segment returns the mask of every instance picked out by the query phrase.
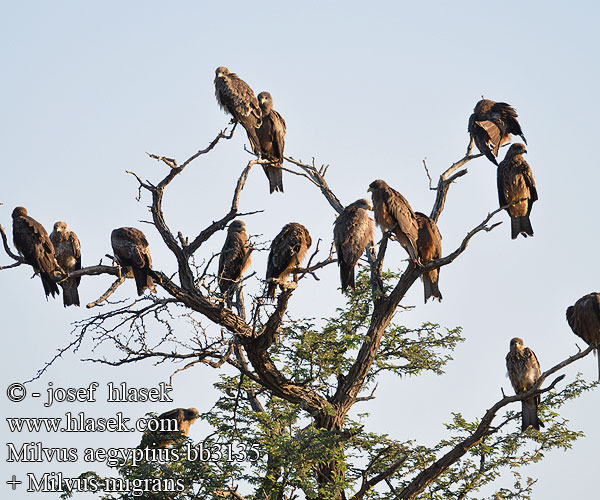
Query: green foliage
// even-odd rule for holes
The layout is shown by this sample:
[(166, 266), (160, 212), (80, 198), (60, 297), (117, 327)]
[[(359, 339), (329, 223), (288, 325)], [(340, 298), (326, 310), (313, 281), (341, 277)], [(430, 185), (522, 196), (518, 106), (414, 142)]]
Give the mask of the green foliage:
[[(120, 477), (132, 481), (146, 478), (183, 479), (186, 487), (180, 492), (145, 492), (143, 498), (150, 500), (190, 500), (194, 498), (223, 498), (231, 495), (230, 486), (237, 485), (249, 492), (242, 495), (248, 500), (301, 497), (325, 499), (339, 498), (339, 491), (360, 492), (363, 499), (393, 499), (416, 476), (477, 429), (480, 420), (469, 421), (457, 412), (446, 426), (450, 436), (434, 446), (424, 446), (411, 441), (397, 441), (384, 434), (369, 432), (362, 422), (346, 418), (342, 429), (337, 431), (320, 430), (301, 404), (294, 404), (274, 396), (246, 375), (223, 374), (215, 385), (220, 394), (212, 409), (201, 416), (215, 431), (201, 443), (194, 444), (186, 438), (179, 439), (173, 449), (181, 451), (179, 460), (162, 462), (148, 460), (135, 464), (129, 462), (116, 467)], [(514, 477), (513, 486), (498, 489), (491, 499), (529, 498), (535, 480), (521, 478), (520, 469), (527, 464), (539, 462), (549, 450), (569, 448), (582, 433), (570, 430), (558, 411), (565, 403), (597, 385), (578, 378), (561, 390), (544, 394), (540, 415), (546, 426), (541, 432), (531, 430), (521, 433), (515, 404), (501, 417), (497, 416), (494, 425), (480, 442), (438, 476), (417, 498), (424, 499), (471, 498), (485, 487), (490, 491), (503, 472), (510, 471)], [(373, 311), (369, 275), (363, 271), (357, 276), (355, 292), (347, 294), (347, 303), (332, 317), (319, 321), (307, 319), (287, 319), (278, 338), (269, 353), (283, 373), (293, 381), (329, 397), (335, 392), (339, 377), (348, 371), (368, 331)], [(391, 323), (383, 336), (376, 359), (368, 374), (363, 391), (373, 387), (380, 373), (387, 372), (401, 377), (428, 372), (442, 374), (444, 366), (452, 359), (450, 354), (462, 339), (460, 326), (449, 330), (428, 322), (415, 329)], [(185, 451), (191, 446), (195, 448), (246, 451), (243, 460), (233, 460), (225, 453), (210, 460), (192, 460)], [(104, 493), (103, 500), (132, 500), (133, 493)], [(387, 272), (384, 277), (387, 287), (397, 276)], [(327, 483), (317, 480), (324, 470), (330, 475)], [(371, 486), (369, 479), (381, 477), (376, 486)]]
[[(568, 421), (560, 416), (558, 410), (566, 403), (598, 385), (597, 382), (586, 382), (578, 375), (576, 379), (560, 391), (551, 391), (543, 397), (540, 407), (540, 418), (546, 426), (539, 431), (529, 429), (523, 434), (520, 430), (520, 411), (509, 410), (501, 417), (496, 417), (500, 421), (483, 440), (458, 462), (449, 467), (419, 498), (437, 500), (452, 498), (478, 498), (472, 495), (485, 486), (498, 479), (505, 470), (509, 469), (515, 478), (512, 489), (500, 488), (490, 499), (529, 499), (535, 479), (529, 478), (522, 482), (519, 469), (527, 464), (540, 462), (550, 450), (570, 448), (575, 440), (583, 436), (582, 432), (569, 430)], [(440, 442), (436, 449), (436, 453), (446, 451), (470, 436), (480, 423), (478, 419), (469, 422), (459, 413), (454, 413), (452, 421), (445, 426), (452, 434), (451, 438)]]
[[(273, 357), (280, 362), (282, 371), (295, 382), (320, 390), (327, 388), (330, 392), (335, 390), (338, 376), (348, 371), (356, 359), (356, 354), (368, 331), (373, 310), (369, 272), (363, 269), (357, 274), (355, 291), (349, 294), (345, 307), (336, 309), (336, 315), (323, 320), (323, 325), (319, 328), (314, 320), (291, 320), (285, 326), (281, 336), (282, 342), (274, 347)], [(460, 327), (442, 330), (438, 324), (426, 323), (415, 329), (391, 323), (384, 334), (376, 359), (370, 370), (364, 389), (368, 389), (379, 373), (390, 372), (399, 376), (417, 375), (425, 371), (432, 371), (437, 374), (443, 374), (443, 367), (452, 359), (449, 352), (454, 350), (458, 343), (463, 341)], [(398, 276), (389, 272), (384, 274), (384, 283), (389, 284)]]

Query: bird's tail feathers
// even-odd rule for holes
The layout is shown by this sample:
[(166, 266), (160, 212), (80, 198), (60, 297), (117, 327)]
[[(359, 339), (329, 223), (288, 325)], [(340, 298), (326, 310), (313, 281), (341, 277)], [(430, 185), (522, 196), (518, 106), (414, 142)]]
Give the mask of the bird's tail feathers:
[(533, 402), (529, 401), (522, 401), (522, 432), (525, 432), (530, 426), (537, 430), (544, 426), (543, 422), (539, 419), (537, 409), (537, 404)]
[(498, 166), (498, 163), (496, 158), (493, 153), (489, 148), (485, 153), (486, 158), (488, 158), (491, 162), (497, 166)]
[(284, 191), (283, 187), (282, 174), (282, 170), (280, 166), (272, 165), (263, 165), (263, 168), (267, 177), (269, 181), (270, 194), (276, 191), (283, 193)]
[(354, 267), (349, 265), (345, 263), (340, 263), (340, 276), (341, 282), (342, 292), (346, 291), (347, 288), (355, 289), (355, 280)]
[(63, 289), (63, 303), (64, 307), (75, 305), (73, 306), (80, 306), (80, 301), (78, 292), (78, 288), (72, 284), (65, 283), (62, 287)]
[(59, 290), (57, 284), (48, 273), (40, 272), (40, 276), (43, 284), (44, 291), (47, 298), (51, 294), (53, 298), (55, 295), (59, 295)]
[(532, 227), (529, 216), (525, 215), (520, 217), (511, 217), (511, 235), (512, 239), (516, 239), (519, 234), (523, 234), (525, 237), (534, 235)]
[(150, 274), (152, 270), (145, 268), (138, 268), (134, 267), (133, 272), (136, 284), (137, 289), (137, 293), (141, 296), (146, 288), (150, 289), (152, 292), (156, 292), (153, 279)]
[(252, 127), (245, 127), (246, 129), (247, 135), (253, 152), (260, 157), (261, 153), (261, 149), (260, 144), (257, 133), (256, 134), (256, 129)]
[(269, 281), (267, 285), (267, 292), (266, 294), (269, 299), (274, 299), (275, 297), (277, 284), (273, 281)]
[(440, 302), (442, 299), (442, 295), (439, 289), (438, 284), (438, 276), (432, 276), (433, 272), (430, 272), (423, 275), (424, 293), (424, 299), (427, 304), (427, 300), (431, 297), (437, 298)]

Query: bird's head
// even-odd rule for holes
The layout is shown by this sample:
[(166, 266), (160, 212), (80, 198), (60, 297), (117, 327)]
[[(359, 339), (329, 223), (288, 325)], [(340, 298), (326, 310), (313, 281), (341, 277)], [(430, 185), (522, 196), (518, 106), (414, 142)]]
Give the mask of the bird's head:
[(194, 421), (199, 418), (199, 411), (195, 408), (189, 408), (184, 410), (184, 416), (185, 420), (189, 420)]
[(524, 346), (523, 340), (520, 338), (516, 337), (510, 340), (510, 347), (511, 351), (514, 350), (522, 350)]
[(245, 224), (243, 221), (239, 220), (234, 220), (230, 225), (228, 229), (228, 232), (241, 232), (245, 230)]
[(356, 201), (352, 204), (356, 207), (359, 208), (366, 210), (373, 210), (373, 208), (371, 204), (370, 204), (368, 200), (363, 198)]
[(15, 208), (12, 213), (12, 218), (16, 218), (18, 217), (27, 215), (27, 211), (25, 207), (19, 206)]
[(215, 70), (215, 74), (216, 78), (227, 76), (231, 73), (230, 72), (228, 68), (224, 66), (220, 66)]
[(68, 229), (67, 223), (63, 221), (57, 221), (54, 225), (54, 231), (59, 232), (66, 232)]
[(516, 143), (511, 145), (507, 153), (507, 157), (510, 157), (527, 153), (527, 150), (525, 145), (520, 143)]
[(473, 110), (475, 114), (480, 114), (487, 113), (492, 107), (495, 103), (496, 102), (483, 98), (483, 95), (481, 100), (477, 102)]
[(263, 111), (272, 109), (273, 105), (273, 102), (272, 97), (270, 93), (266, 91), (263, 91), (259, 93), (257, 97), (260, 107)]
[(380, 179), (374, 181), (369, 185), (368, 192), (372, 192), (380, 190), (385, 188), (388, 187), (387, 183), (384, 181)]

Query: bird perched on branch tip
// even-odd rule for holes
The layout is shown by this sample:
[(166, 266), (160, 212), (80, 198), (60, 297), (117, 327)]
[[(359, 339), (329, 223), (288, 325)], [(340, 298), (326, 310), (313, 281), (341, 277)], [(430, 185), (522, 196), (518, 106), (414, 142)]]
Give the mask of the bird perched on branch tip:
[(469, 119), (468, 127), (468, 131), (470, 135), (470, 141), (467, 154), (470, 154), (473, 142), (481, 152), (493, 163), (498, 166), (496, 159), (500, 146), (509, 140), (511, 134), (520, 136), (525, 144), (528, 144), (517, 119), (517, 114), (514, 108), (508, 104), (503, 102), (496, 102), (482, 98), (476, 105), (472, 114)]

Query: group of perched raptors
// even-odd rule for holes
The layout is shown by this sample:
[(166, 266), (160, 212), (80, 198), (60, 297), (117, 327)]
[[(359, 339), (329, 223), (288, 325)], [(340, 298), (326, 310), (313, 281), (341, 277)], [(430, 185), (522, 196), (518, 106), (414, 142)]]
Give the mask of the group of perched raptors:
[[(373, 223), (367, 211), (373, 210), (376, 224), (384, 231), (392, 234), (407, 252), (412, 266), (422, 266), (441, 257), (441, 235), (434, 220), (423, 213), (413, 211), (408, 201), (383, 180), (375, 180), (369, 186), (373, 203), (361, 198), (345, 207), (334, 223), (333, 237), (339, 266), (342, 292), (354, 288), (354, 268), (369, 245), (373, 243)], [(502, 145), (508, 142), (511, 134), (518, 135), (526, 142), (514, 108), (506, 103), (482, 99), (476, 105), (468, 123), (470, 138), (467, 155), (471, 154), (473, 145), (497, 167), (497, 184), (500, 207), (506, 209), (511, 219), (511, 236), (533, 236), (530, 215), (533, 204), (538, 198), (532, 171), (522, 155), (527, 152), (524, 144), (512, 143), (500, 164), (496, 159)], [(231, 121), (244, 127), (254, 153), (260, 160), (269, 182), (270, 192), (283, 192), (282, 168), (286, 127), (285, 121), (274, 108), (270, 92), (260, 92), (257, 97), (249, 85), (222, 65), (215, 72), (215, 95), (220, 106), (233, 117)], [(81, 252), (78, 238), (63, 221), (57, 222), (50, 237), (41, 224), (29, 216), (25, 208), (17, 206), (12, 213), (14, 243), (24, 260), (34, 268), (41, 278), (46, 296), (58, 294), (57, 282), (63, 289), (64, 306), (79, 305), (78, 287), (81, 278), (69, 276), (81, 267)], [(278, 283), (283, 286), (289, 274), (297, 271), (312, 242), (308, 229), (296, 222), (289, 222), (272, 241), (266, 271), (266, 296), (274, 300)], [(111, 242), (115, 259), (125, 272), (134, 274), (138, 296), (147, 288), (155, 292), (149, 244), (141, 230), (122, 226), (111, 233)], [(252, 248), (243, 221), (235, 220), (229, 225), (227, 236), (220, 256), (217, 276), (219, 289), (225, 297), (230, 297), (250, 265)], [(600, 293), (589, 293), (567, 309), (567, 320), (573, 331), (587, 343), (596, 347), (600, 344)], [(521, 338), (512, 338), (506, 360), (509, 377), (517, 394), (521, 394), (533, 387), (540, 375), (539, 363), (532, 350), (524, 346)], [(543, 425), (537, 415), (539, 395), (523, 401), (522, 430)], [(438, 268), (423, 272), (425, 303), (431, 297), (442, 299), (438, 284), (439, 272)]]

